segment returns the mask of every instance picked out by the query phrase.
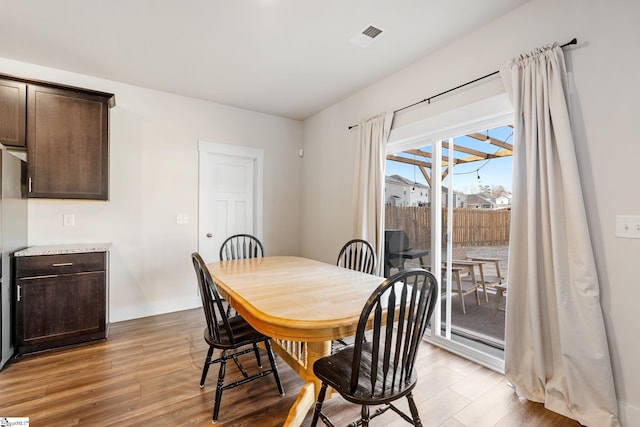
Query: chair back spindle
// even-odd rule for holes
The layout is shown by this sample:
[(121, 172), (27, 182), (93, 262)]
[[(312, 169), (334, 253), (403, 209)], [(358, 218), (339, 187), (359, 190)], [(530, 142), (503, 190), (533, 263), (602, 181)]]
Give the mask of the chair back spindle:
[(339, 253), (338, 259), (336, 265), (354, 270), (364, 272), (369, 274), (373, 274), (376, 266), (376, 257), (374, 249), (370, 243), (361, 239), (352, 239), (344, 245)]
[[(351, 393), (355, 393), (361, 381), (368, 379), (370, 383), (368, 387), (373, 397), (405, 388), (407, 383), (415, 382), (415, 362), (419, 346), (434, 308), (437, 297), (436, 280), (432, 274), (422, 269), (409, 269), (401, 272), (383, 282), (371, 296), (365, 305), (358, 324), (355, 340), (350, 385)], [(365, 333), (370, 322), (374, 322), (372, 338), (364, 340)], [(371, 346), (371, 352), (363, 352), (364, 345)], [(370, 354), (371, 360), (363, 360), (363, 354)], [(369, 375), (363, 375), (362, 369), (370, 369)]]
[(264, 257), (264, 249), (262, 243), (254, 236), (247, 234), (237, 234), (232, 236), (231, 236), (224, 241), (220, 248), (219, 256), (220, 260), (231, 260), (249, 258)]
[(215, 283), (206, 267), (205, 263), (198, 253), (193, 253), (192, 259), (197, 276), (203, 308), (207, 326), (210, 335), (216, 342), (228, 342), (232, 346), (234, 343), (234, 338), (225, 306), (220, 296)]

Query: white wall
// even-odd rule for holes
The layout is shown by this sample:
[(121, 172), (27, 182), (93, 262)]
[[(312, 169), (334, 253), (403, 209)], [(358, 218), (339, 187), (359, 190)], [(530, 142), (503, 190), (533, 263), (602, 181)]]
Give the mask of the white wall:
[[(117, 105), (111, 110), (110, 141), (110, 198), (109, 202), (29, 199), (29, 245), (112, 241), (110, 272), (110, 321), (117, 321), (200, 306), (190, 254), (198, 248), (197, 230), (198, 218), (198, 140), (262, 148), (265, 152), (264, 183), (264, 244), (268, 254), (297, 254), (299, 250), (300, 207), (297, 201), (301, 190), (301, 161), (297, 154), (302, 142), (302, 122), (295, 121), (132, 86), (18, 62), (0, 58), (0, 69), (2, 73), (55, 82), (115, 93)], [(63, 214), (75, 214), (75, 227), (63, 227)], [(188, 213), (188, 225), (176, 225), (177, 213)]]
[[(615, 235), (615, 214), (640, 214), (640, 198), (627, 196), (638, 193), (634, 173), (640, 153), (640, 146), (635, 139), (640, 111), (640, 85), (637, 81), (640, 59), (637, 51), (640, 35), (636, 20), (640, 15), (640, 2), (633, 0), (535, 0), (422, 60), (348, 98), (305, 121), (305, 159), (303, 171), (303, 224), (314, 224), (302, 228), (302, 255), (331, 263), (341, 243), (352, 237), (352, 207), (353, 169), (357, 130), (348, 131), (347, 127), (384, 111), (396, 109), (499, 69), (508, 59), (553, 41), (564, 43), (577, 36), (579, 45), (564, 52), (576, 89), (573, 95), (573, 114), (578, 158), (602, 292), (602, 303), (609, 340), (618, 400), (624, 425), (640, 425), (640, 370), (636, 326), (639, 320), (635, 293), (638, 281), (637, 263), (640, 252), (640, 240), (619, 239)], [(394, 126), (401, 125), (460, 106), (503, 91), (500, 79), (492, 79), (477, 86), (396, 115)], [(322, 205), (341, 206), (341, 209), (317, 209)]]

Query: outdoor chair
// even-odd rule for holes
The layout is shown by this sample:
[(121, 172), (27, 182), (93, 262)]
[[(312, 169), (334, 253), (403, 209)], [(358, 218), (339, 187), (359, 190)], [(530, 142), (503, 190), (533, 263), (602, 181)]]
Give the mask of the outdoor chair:
[(498, 313), (500, 311), (506, 312), (506, 306), (504, 307), (501, 306), (502, 299), (506, 298), (508, 287), (507, 283), (502, 283), (497, 285), (496, 286), (496, 301), (495, 310), (494, 314), (493, 321), (496, 322)]
[[(275, 357), (270, 342), (270, 338), (258, 332), (239, 316), (228, 317), (215, 283), (212, 278), (204, 262), (198, 253), (192, 253), (192, 260), (198, 281), (206, 323), (204, 331), (204, 338), (209, 347), (204, 364), (199, 387), (203, 388), (210, 365), (220, 363), (212, 421), (217, 422), (223, 391), (230, 389), (268, 375), (273, 374), (279, 394), (285, 395), (278, 372)], [(263, 370), (250, 376), (239, 360), (240, 356), (254, 351), (258, 367), (262, 368), (258, 346), (261, 342), (264, 346), (270, 363), (270, 369)], [(244, 377), (232, 383), (224, 384), (227, 360), (233, 360)], [(212, 360), (214, 350), (221, 350), (220, 357)]]
[[(463, 314), (466, 314), (465, 300), (464, 297), (469, 294), (473, 293), (475, 296), (476, 304), (480, 306), (480, 301), (478, 287), (478, 283), (474, 281), (463, 281), (461, 278), (466, 274), (468, 274), (468, 266), (462, 267), (453, 263), (451, 273), (452, 281), (451, 292), (459, 294), (461, 309)], [(446, 294), (446, 265), (442, 265), (441, 270), (441, 294)], [(430, 266), (424, 266), (427, 270), (431, 271)]]
[[(499, 262), (499, 258), (477, 257), (472, 257), (467, 255), (466, 250), (462, 247), (453, 248), (453, 255), (452, 266), (463, 266), (466, 264), (469, 274), (464, 274), (461, 279), (465, 282), (471, 282), (476, 283), (482, 287), (485, 297), (485, 302), (488, 302), (487, 287), (494, 287), (502, 282), (505, 278), (501, 275)], [(496, 274), (488, 274), (485, 270), (485, 264), (492, 264)], [(475, 273), (475, 267), (478, 267), (478, 274)]]
[[(316, 426), (319, 419), (329, 426), (334, 426), (322, 409), (326, 393), (329, 386), (349, 402), (361, 405), (361, 419), (356, 423), (366, 427), (371, 419), (391, 409), (409, 423), (419, 426), (421, 422), (412, 393), (418, 378), (415, 363), (418, 351), (437, 299), (437, 285), (435, 277), (424, 269), (413, 268), (402, 271), (387, 279), (372, 293), (362, 310), (356, 332), (355, 343), (333, 354), (317, 360), (313, 366), (314, 374), (322, 381), (311, 425)], [(405, 414), (391, 402), (406, 396), (411, 416)], [(364, 341), (365, 333), (371, 327), (373, 333), (368, 340)], [(382, 406), (370, 415), (369, 406)]]

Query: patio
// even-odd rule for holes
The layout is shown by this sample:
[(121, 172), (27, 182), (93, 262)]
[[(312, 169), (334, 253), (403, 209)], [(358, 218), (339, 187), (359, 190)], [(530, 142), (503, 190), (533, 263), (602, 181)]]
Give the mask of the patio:
[[(452, 296), (451, 311), (452, 334), (458, 335), (467, 339), (480, 342), (495, 348), (504, 349), (505, 311), (496, 311), (496, 301), (497, 295), (495, 289), (488, 288), (488, 294), (489, 302), (485, 302), (482, 290), (480, 290), (480, 305), (476, 305), (475, 298), (472, 294), (465, 296), (466, 314), (463, 315), (458, 294)], [(496, 258), (500, 259), (500, 269), (505, 279), (503, 283), (507, 283), (508, 263), (508, 246), (484, 246), (464, 248), (469, 256)], [(407, 261), (404, 268), (419, 267), (420, 263), (418, 259)], [(495, 274), (495, 268), (491, 262), (484, 265), (486, 274)], [(442, 321), (444, 322), (444, 299), (442, 305)], [(504, 299), (500, 307), (504, 307)]]

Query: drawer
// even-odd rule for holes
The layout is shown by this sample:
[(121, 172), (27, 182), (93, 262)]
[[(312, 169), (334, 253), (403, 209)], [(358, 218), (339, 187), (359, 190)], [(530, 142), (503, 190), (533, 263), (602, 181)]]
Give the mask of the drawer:
[(46, 255), (19, 257), (16, 258), (16, 277), (19, 278), (50, 275), (65, 274), (93, 271), (105, 271), (105, 252), (93, 252), (91, 253), (79, 253), (56, 255)]

